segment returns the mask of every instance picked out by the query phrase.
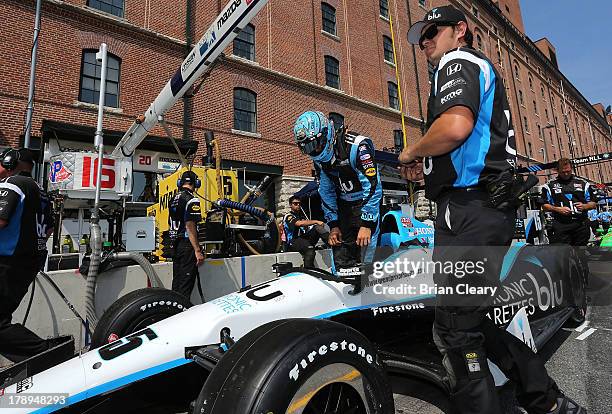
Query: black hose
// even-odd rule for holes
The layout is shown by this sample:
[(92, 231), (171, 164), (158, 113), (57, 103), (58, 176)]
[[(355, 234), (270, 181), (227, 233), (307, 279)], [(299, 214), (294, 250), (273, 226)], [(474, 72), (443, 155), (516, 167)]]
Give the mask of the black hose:
[(23, 325), (25, 326), (27, 318), (28, 318), (31, 308), (33, 301), (35, 290), (36, 281), (34, 280), (32, 284), (32, 290), (31, 294), (26, 311), (24, 317), (22, 324)]
[(39, 271), (38, 275), (42, 275), (45, 279), (56, 291), (63, 300), (68, 307), (72, 312), (81, 322), (90, 338), (93, 335), (88, 325), (85, 321), (83, 317), (77, 312), (75, 308), (72, 304), (63, 293), (57, 285), (51, 278), (49, 275), (42, 271)]
[(267, 212), (259, 209), (252, 206), (237, 202), (225, 199), (217, 200), (217, 204), (222, 207), (241, 211), (245, 212), (253, 216), (262, 220), (267, 223), (274, 217)]

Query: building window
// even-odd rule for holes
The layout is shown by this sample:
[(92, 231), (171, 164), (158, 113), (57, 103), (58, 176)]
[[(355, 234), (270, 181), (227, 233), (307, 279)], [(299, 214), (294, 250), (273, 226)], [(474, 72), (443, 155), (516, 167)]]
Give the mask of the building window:
[(479, 17), (479, 13), (478, 9), (474, 6), (472, 6), (472, 11), (473, 15), (477, 18)]
[(545, 93), (544, 88), (542, 85), (540, 86), (541, 96), (544, 100), (545, 98)]
[(514, 66), (515, 78), (520, 81), (520, 74), (518, 64), (515, 62)]
[(422, 7), (426, 7), (426, 0), (419, 0), (419, 5)]
[(87, 3), (88, 6), (119, 17), (124, 17), (124, 0), (88, 0)]
[(543, 135), (541, 126), (538, 123), (537, 125), (538, 131), (538, 135), (540, 140), (543, 140), (544, 136)]
[(527, 117), (524, 117), (524, 126), (526, 133), (529, 133), (529, 125)]
[(528, 155), (530, 159), (532, 156), (532, 143), (530, 142), (528, 142)]
[(332, 120), (332, 121), (334, 125), (334, 129), (337, 130), (341, 127), (344, 126), (344, 117), (343, 115), (338, 113), (333, 112), (329, 114), (329, 119)]
[(531, 74), (529, 74), (528, 78), (530, 90), (533, 91), (533, 80)]
[(255, 28), (252, 24), (248, 24), (248, 25), (244, 27), (234, 40), (233, 43), (233, 54), (240, 57), (250, 60), (255, 61)]
[(519, 90), (519, 101), (522, 106), (524, 106), (524, 101), (523, 94), (521, 90)]
[(401, 129), (399, 129), (394, 130), (394, 146), (395, 150), (397, 153), (401, 152), (404, 147), (403, 137), (403, 133)]
[(385, 17), (383, 18), (388, 18), (389, 16), (388, 0), (379, 0), (380, 10), (380, 16)]
[(325, 67), (326, 85), (334, 88), (339, 89), (340, 87), (340, 78), (339, 65), (339, 61), (332, 56), (326, 55), (325, 58)]
[(545, 115), (548, 122), (549, 120), (549, 114), (547, 108), (545, 108)]
[(511, 49), (514, 50), (515, 50), (515, 44), (512, 40), (511, 42)]
[(535, 112), (535, 114), (538, 114), (539, 113), (536, 100), (533, 100), (533, 104)]
[(327, 3), (321, 3), (322, 17), (322, 29), (329, 34), (336, 35), (336, 10), (332, 6)]
[(483, 45), (481, 36), (478, 33), (476, 36), (476, 39), (478, 50), (483, 51)]
[(510, 9), (508, 5), (506, 5), (505, 8), (508, 13), (510, 13)]
[[(99, 102), (101, 77), (101, 62), (96, 61), (96, 56), (97, 50), (85, 50), (83, 53), (80, 88), (79, 101), (96, 104)], [(107, 61), (105, 100), (104, 106), (111, 107), (119, 107), (119, 97), (120, 59), (112, 54), (108, 54)]]
[(501, 64), (502, 62), (502, 54), (500, 50), (497, 50), (498, 62), (499, 63)]
[(383, 36), (384, 59), (384, 60), (390, 63), (394, 63), (394, 57), (392, 39), (387, 36)]
[(255, 133), (257, 130), (256, 119), (257, 115), (256, 100), (256, 95), (254, 92), (247, 89), (239, 88), (234, 88), (234, 129), (241, 131), (251, 132)]
[(394, 109), (399, 109), (399, 107), (398, 86), (394, 83), (392, 82), (388, 82), (388, 90), (389, 102), (389, 106)]

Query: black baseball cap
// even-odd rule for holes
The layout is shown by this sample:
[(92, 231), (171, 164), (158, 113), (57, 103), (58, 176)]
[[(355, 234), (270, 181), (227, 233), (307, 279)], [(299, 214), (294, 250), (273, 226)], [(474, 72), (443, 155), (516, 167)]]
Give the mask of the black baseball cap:
[(190, 170), (183, 172), (182, 176), (181, 177), (181, 185), (187, 183), (191, 184), (195, 186), (196, 181), (197, 177), (196, 173)]
[(423, 28), (429, 24), (434, 23), (451, 23), (455, 24), (462, 21), (468, 23), (465, 14), (461, 11), (451, 6), (443, 6), (432, 9), (427, 13), (422, 20), (415, 23), (411, 26), (408, 32), (408, 41), (412, 44), (418, 45)]
[(21, 148), (18, 150), (19, 154), (19, 161), (22, 162), (26, 162), (31, 164), (35, 164), (35, 159), (34, 154), (30, 149), (26, 148)]

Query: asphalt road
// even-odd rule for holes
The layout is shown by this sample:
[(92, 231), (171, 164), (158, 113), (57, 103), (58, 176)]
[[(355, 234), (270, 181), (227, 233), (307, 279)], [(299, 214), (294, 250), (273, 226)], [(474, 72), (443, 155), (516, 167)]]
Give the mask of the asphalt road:
[[(591, 273), (587, 294), (589, 299), (589, 305), (585, 324), (575, 329), (565, 328), (558, 332), (541, 352), (544, 357), (548, 359), (546, 366), (551, 376), (566, 394), (587, 408), (589, 414), (612, 414), (612, 261), (606, 262), (589, 261)], [(396, 414), (442, 414), (443, 412), (427, 402), (404, 395), (395, 395)], [(505, 414), (513, 414), (523, 412), (518, 408), (508, 409)], [(505, 390), (503, 399), (512, 399), (511, 390)]]

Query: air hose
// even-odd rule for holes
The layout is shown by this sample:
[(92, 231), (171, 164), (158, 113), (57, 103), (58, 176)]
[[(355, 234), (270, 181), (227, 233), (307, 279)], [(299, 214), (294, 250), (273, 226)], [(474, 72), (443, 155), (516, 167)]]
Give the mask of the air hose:
[(221, 199), (216, 202), (220, 207), (242, 211), (262, 220), (268, 225), (273, 219), (273, 216), (266, 211), (258, 209), (255, 207), (242, 203), (237, 202), (230, 200), (225, 199)]

